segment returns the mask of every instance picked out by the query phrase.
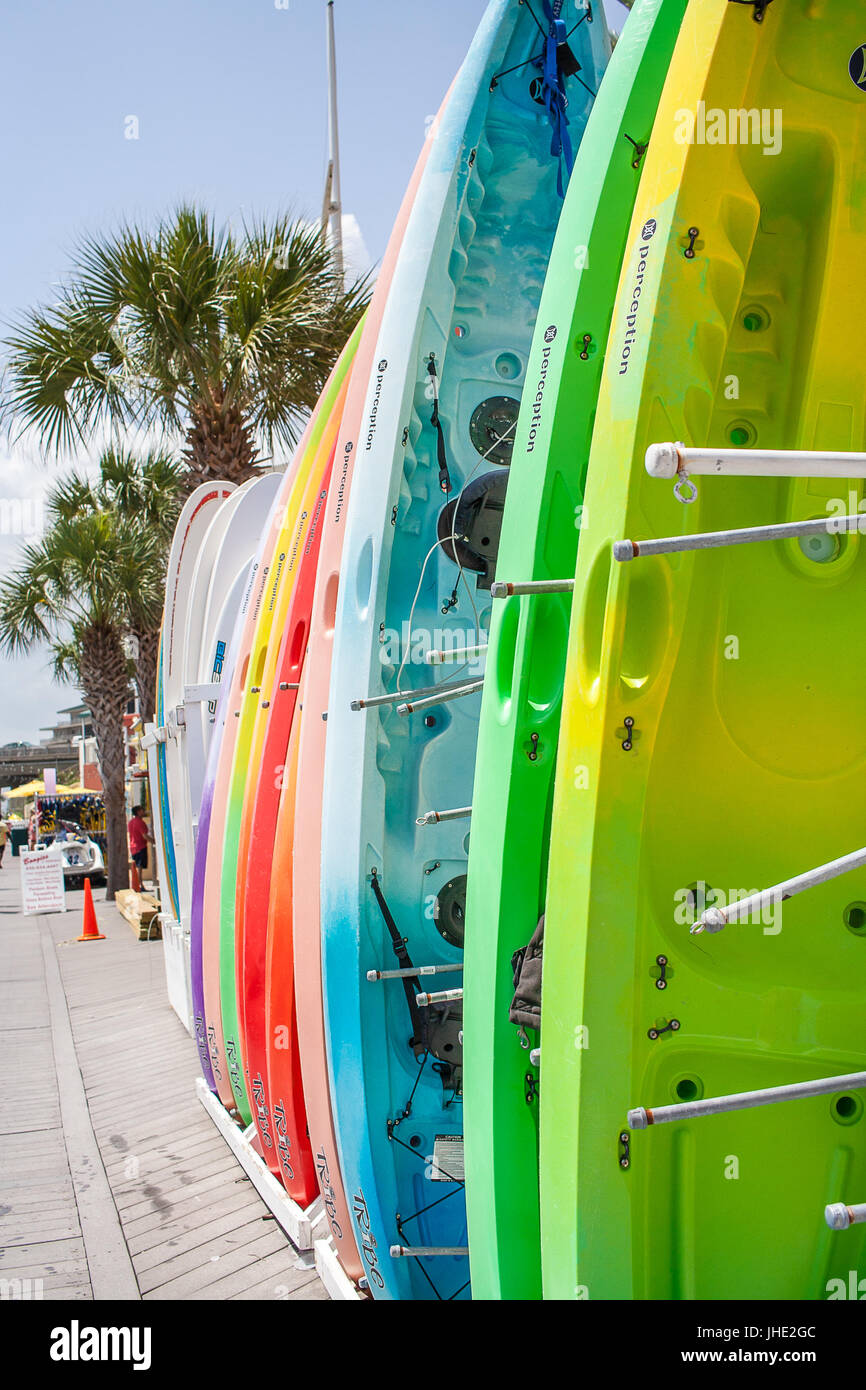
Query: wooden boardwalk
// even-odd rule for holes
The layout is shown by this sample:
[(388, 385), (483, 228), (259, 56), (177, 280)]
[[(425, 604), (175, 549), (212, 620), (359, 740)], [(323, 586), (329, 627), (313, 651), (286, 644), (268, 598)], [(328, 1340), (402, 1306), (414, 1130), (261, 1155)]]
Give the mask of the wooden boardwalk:
[(0, 872), (0, 1035), (5, 1063), (0, 1084), (0, 1298), (25, 1297), (64, 1300), (327, 1299), (309, 1256), (300, 1256), (275, 1222), (195, 1096), (196, 1048), (167, 1001), (161, 942), (139, 942), (101, 890), (96, 891), (98, 923), (107, 940), (78, 944), (83, 893), (67, 893), (68, 913), (26, 918), (20, 912), (19, 868), (7, 849)]

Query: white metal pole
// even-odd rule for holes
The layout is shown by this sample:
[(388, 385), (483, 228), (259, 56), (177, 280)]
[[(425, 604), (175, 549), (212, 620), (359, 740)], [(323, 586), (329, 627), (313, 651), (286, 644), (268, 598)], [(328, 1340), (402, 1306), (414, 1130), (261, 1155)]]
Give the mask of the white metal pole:
[(719, 931), (729, 923), (763, 910), (797, 894), (861, 867), (866, 863), (866, 847), (819, 866), (814, 869), (730, 904), (724, 908), (713, 907), (704, 911), (700, 919), (690, 930), (691, 934), (698, 934), (704, 931), (712, 933)]
[(843, 1203), (836, 1203), (825, 1206), (825, 1219), (828, 1226), (834, 1230), (841, 1230), (848, 1229), (851, 1225), (866, 1223), (866, 1203), (861, 1204), (847, 1205)]
[(484, 684), (483, 677), (460, 686), (454, 686), (448, 689), (443, 689), (444, 693), (423, 698), (404, 703), (397, 706), (397, 715), (403, 716), (435, 706), (441, 703), (453, 700), (474, 694), (481, 690)]
[(455, 963), (386, 970), (369, 970), (366, 974), (367, 980), (371, 982), (396, 978), (408, 978), (445, 973), (462, 971), (463, 967), (462, 963)]
[(721, 450), (687, 447), (681, 442), (651, 444), (646, 452), (645, 461), (646, 470), (654, 478), (673, 479), (681, 475), (707, 475), (860, 478), (866, 477), (866, 453), (789, 450), (772, 451), (743, 449)]
[(506, 598), (514, 595), (533, 594), (562, 593), (573, 592), (574, 586), (574, 579), (531, 581), (522, 582), (496, 581), (491, 584), (491, 598)]
[(628, 1112), (627, 1120), (630, 1130), (643, 1129), (650, 1126), (709, 1115), (731, 1112), (844, 1091), (866, 1088), (866, 1071), (799, 1083), (663, 1106), (658, 1108), (638, 1107)]
[[(424, 658), (425, 663), (431, 665), (440, 665), (450, 663), (465, 662), (479, 658), (485, 655), (487, 650), (487, 643), (477, 643), (448, 650), (444, 648), (432, 649), (426, 652)], [(863, 525), (866, 526), (866, 518)]]
[(328, 69), (329, 91), (329, 157), (331, 165), (331, 195), (329, 209), (334, 254), (340, 276), (344, 275), (342, 232), (342, 218), (337, 101), (336, 56), (334, 22), (334, 0), (328, 0)]
[(442, 811), (432, 810), (425, 813), (416, 819), (416, 824), (420, 826), (432, 824), (464, 818), (471, 818), (471, 807), (461, 807)]
[(866, 535), (866, 514), (845, 515), (714, 532), (708, 532), (638, 541), (626, 540), (613, 542), (613, 557), (620, 562), (626, 562), (639, 557), (688, 552), (775, 540), (791, 539), (826, 534), (830, 536), (860, 530)]
[(377, 695), (351, 701), (351, 709), (355, 711), (390, 704), (399, 704), (408, 700), (413, 701), (419, 698), (434, 695), (443, 695), (450, 691), (463, 691), (467, 682), (462, 679), (456, 679), (451, 681), (407, 691), (398, 691), (391, 694)]
[(438, 1247), (418, 1246), (412, 1247), (397, 1245), (392, 1245), (389, 1252), (392, 1258), (422, 1258), (443, 1256), (448, 1257), (463, 1257), (469, 1255), (469, 1247), (447, 1246)]
[(415, 994), (416, 1002), (419, 1007), (426, 1007), (436, 1004), (447, 1004), (462, 1001), (463, 997), (463, 988), (458, 989)]

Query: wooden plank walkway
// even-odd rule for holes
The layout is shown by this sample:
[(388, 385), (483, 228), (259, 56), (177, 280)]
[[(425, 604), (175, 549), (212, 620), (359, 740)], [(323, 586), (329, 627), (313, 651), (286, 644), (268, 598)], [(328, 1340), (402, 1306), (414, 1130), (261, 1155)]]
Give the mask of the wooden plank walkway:
[(5, 1063), (0, 1088), (0, 1296), (67, 1300), (328, 1299), (307, 1255), (301, 1257), (274, 1220), (194, 1095), (198, 1069), (195, 1045), (167, 1003), (162, 942), (140, 942), (100, 889), (94, 894), (103, 941), (77, 944), (84, 893), (67, 893), (68, 913), (41, 917), (21, 916), (18, 862), (7, 852), (0, 870), (0, 1039)]

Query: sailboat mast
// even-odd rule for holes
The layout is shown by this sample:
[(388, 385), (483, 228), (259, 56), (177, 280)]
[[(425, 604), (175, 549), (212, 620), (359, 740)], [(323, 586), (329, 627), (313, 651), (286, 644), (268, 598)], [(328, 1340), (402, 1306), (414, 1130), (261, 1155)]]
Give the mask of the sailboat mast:
[(336, 64), (334, 20), (334, 0), (328, 0), (327, 31), (329, 98), (329, 153), (328, 188), (326, 192), (326, 203), (335, 259), (340, 277), (344, 272), (343, 257), (338, 126)]

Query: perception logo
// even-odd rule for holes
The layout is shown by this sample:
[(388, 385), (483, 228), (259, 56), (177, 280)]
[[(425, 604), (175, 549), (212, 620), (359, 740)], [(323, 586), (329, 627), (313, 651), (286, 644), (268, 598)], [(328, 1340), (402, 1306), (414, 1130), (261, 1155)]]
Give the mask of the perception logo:
[(657, 223), (654, 218), (650, 218), (643, 226), (641, 235), (643, 240), (648, 240), (654, 235), (657, 229)]
[(387, 369), (388, 363), (387, 359), (384, 358), (379, 361), (377, 370), (378, 369), (379, 372), (383, 372)]
[(853, 52), (849, 60), (848, 70), (852, 81), (861, 91), (866, 92), (866, 42)]
[(544, 336), (544, 341), (548, 343), (552, 342), (555, 338), (557, 334), (557, 327), (551, 324), (545, 331)]

